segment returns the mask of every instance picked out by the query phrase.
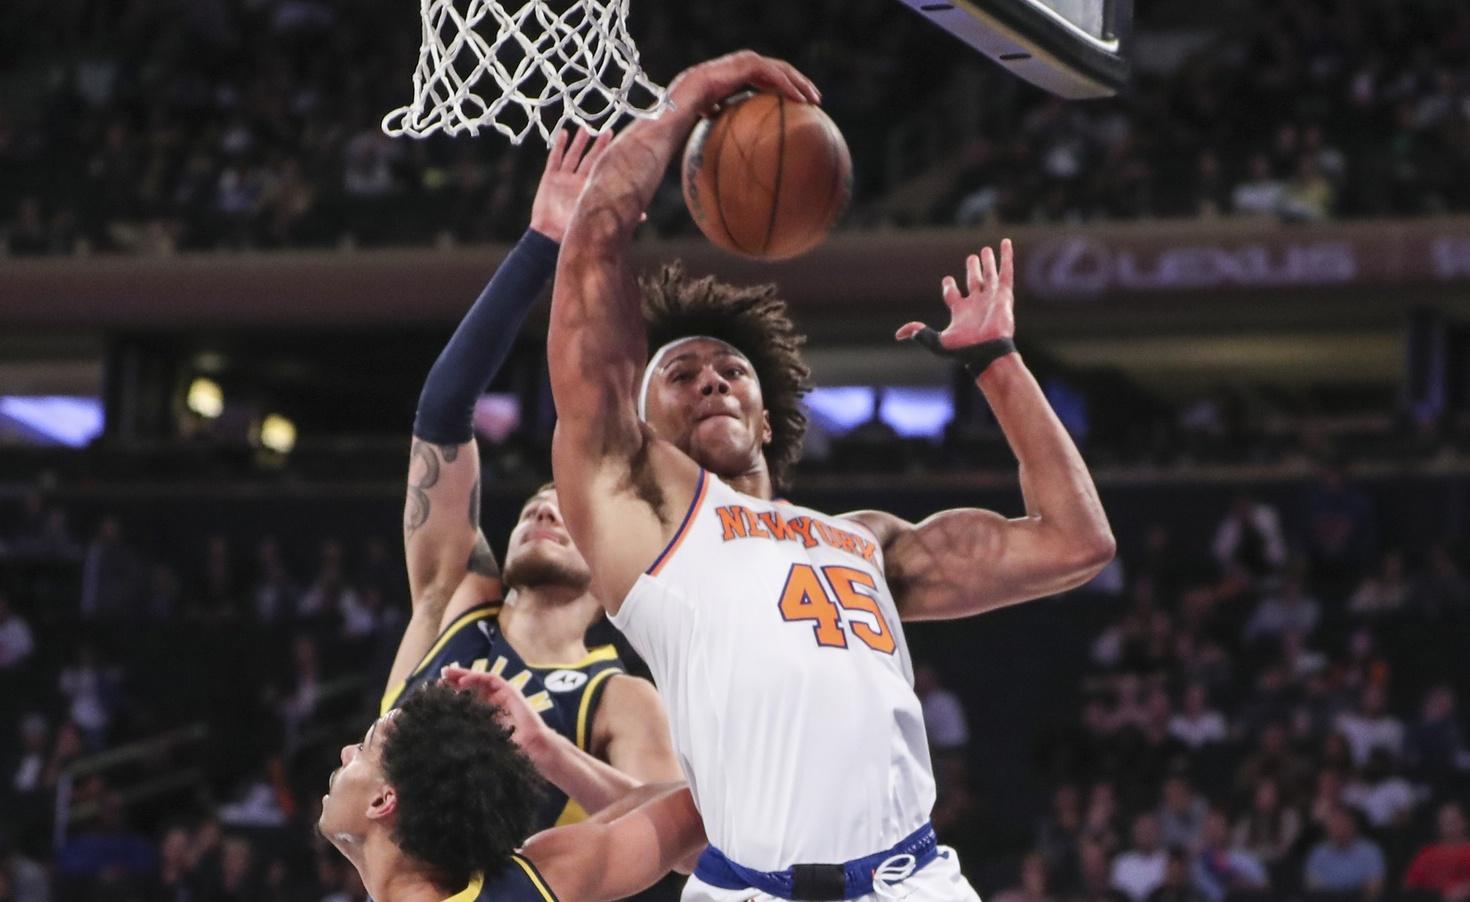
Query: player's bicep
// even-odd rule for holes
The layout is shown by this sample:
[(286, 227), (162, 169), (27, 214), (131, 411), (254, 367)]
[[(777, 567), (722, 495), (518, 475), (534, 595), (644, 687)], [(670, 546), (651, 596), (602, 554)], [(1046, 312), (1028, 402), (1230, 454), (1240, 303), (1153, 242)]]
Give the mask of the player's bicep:
[(1009, 519), (985, 509), (957, 509), (940, 512), (917, 524), (890, 525), (883, 539), (887, 578), (903, 620), (948, 619), (967, 616), (1070, 588), (1072, 569), (1066, 566), (1048, 531), (1034, 518)]
[(405, 555), (414, 605), (444, 606), (467, 574), (473, 572), (494, 580), (499, 578), (499, 566), (478, 528), (481, 498), (478, 452), (474, 440), (456, 445), (437, 445), (415, 437), (412, 442), (403, 520)]

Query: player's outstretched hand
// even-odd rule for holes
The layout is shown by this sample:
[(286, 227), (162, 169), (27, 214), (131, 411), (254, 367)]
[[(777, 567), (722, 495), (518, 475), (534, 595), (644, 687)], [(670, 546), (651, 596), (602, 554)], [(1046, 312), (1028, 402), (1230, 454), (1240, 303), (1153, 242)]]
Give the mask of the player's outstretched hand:
[[(979, 255), (969, 255), (966, 266), (967, 284), (966, 294), (961, 295), (955, 279), (947, 275), (942, 281), (942, 297), (951, 314), (950, 324), (939, 334), (940, 345), (947, 350), (963, 348), (998, 339), (1009, 339), (1014, 337), (1013, 249), (1010, 239), (1003, 239), (1000, 246), (999, 267), (991, 247), (985, 247)], [(912, 339), (926, 328), (922, 322), (909, 322), (897, 330), (895, 338), (902, 341)]]
[(594, 165), (612, 141), (612, 129), (605, 130), (594, 139), (586, 130), (578, 128), (572, 137), (566, 129), (559, 130), (554, 138), (533, 203), (530, 227), (559, 243), (563, 240), (581, 192)]
[(534, 763), (549, 746), (554, 734), (542, 719), (531, 707), (519, 689), (498, 675), (449, 665), (441, 671), (441, 679), (452, 688), (471, 693), (481, 700), (497, 708), (501, 724), (512, 731), (512, 738), (520, 749)]
[(695, 112), (704, 113), (732, 95), (748, 87), (774, 91), (798, 102), (820, 103), (821, 95), (815, 85), (790, 63), (758, 54), (750, 50), (742, 50), (695, 65), (681, 73), (669, 87), (670, 97), (676, 105), (688, 104)]

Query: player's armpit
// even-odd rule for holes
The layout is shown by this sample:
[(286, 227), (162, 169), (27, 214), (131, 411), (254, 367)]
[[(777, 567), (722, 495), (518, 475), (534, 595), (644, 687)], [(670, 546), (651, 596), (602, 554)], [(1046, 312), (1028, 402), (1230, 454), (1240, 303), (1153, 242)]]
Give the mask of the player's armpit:
[(1075, 543), (1059, 530), (1052, 529), (1038, 516), (1010, 519), (984, 509), (957, 509), (940, 512), (915, 525), (885, 512), (867, 511), (847, 515), (873, 530), (883, 547), (886, 577), (903, 620), (954, 619), (1069, 590), (1089, 581), (1111, 558), (1111, 549)]
[(674, 751), (666, 713), (656, 689), (647, 680), (627, 675), (618, 675), (609, 680), (594, 719), (591, 746), (595, 756), (606, 761), (618, 770), (645, 783), (675, 781), (684, 779)]
[(545, 831), (529, 839), (522, 852), (533, 861), (559, 898), (594, 901), (621, 899), (647, 888), (703, 848), (707, 841), (700, 818), (688, 788), (683, 783), (641, 787), (635, 791), (648, 800), (608, 823), (587, 822)]

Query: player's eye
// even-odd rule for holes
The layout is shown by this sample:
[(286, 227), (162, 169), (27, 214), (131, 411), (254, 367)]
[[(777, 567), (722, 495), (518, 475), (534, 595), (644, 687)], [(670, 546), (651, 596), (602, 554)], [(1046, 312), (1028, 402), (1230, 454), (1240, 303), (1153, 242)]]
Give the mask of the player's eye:
[(745, 376), (745, 371), (742, 367), (734, 366), (728, 369), (726, 374), (727, 378), (737, 378)]

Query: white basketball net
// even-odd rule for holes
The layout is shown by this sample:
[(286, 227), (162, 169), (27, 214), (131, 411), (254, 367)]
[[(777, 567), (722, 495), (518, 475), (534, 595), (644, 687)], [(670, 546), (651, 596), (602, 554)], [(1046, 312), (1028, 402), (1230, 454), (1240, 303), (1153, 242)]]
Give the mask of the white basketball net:
[[(626, 28), (628, 0), (572, 0), (561, 14), (551, 9), (547, 0), (526, 0), (514, 12), (494, 0), (421, 0), (422, 42), (414, 79), (414, 102), (385, 115), (381, 126), (387, 135), (423, 138), (438, 130), (451, 135), (492, 126), (518, 145), (534, 127), (549, 145), (558, 128), (571, 124), (599, 132), (625, 114), (648, 118), (664, 106), (664, 89), (648, 80), (640, 68), (638, 51)], [(484, 79), (492, 79), (503, 93), (489, 101), (477, 91)], [(636, 92), (644, 98), (641, 105), (631, 97)]]

